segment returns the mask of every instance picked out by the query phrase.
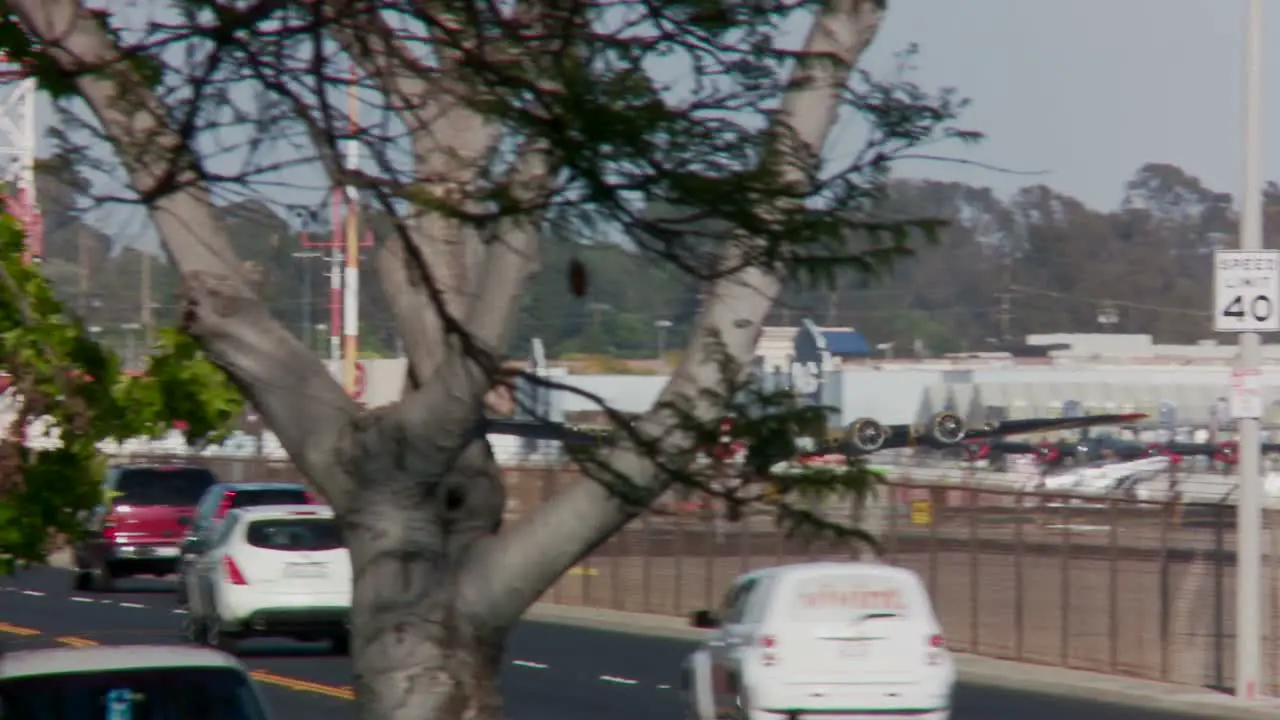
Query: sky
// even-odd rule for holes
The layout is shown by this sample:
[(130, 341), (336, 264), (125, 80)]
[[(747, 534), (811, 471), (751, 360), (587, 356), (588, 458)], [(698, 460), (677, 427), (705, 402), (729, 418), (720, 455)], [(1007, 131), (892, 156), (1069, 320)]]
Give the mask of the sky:
[[(1180, 166), (1212, 188), (1238, 196), (1241, 183), (1242, 71), (1246, 0), (889, 0), (888, 17), (862, 66), (873, 72), (892, 69), (892, 54), (913, 42), (920, 44), (915, 80), (925, 88), (951, 86), (973, 101), (961, 124), (988, 136), (977, 149), (950, 151), (950, 155), (1014, 170), (1045, 173), (1028, 177), (951, 164), (915, 162), (899, 167), (900, 174), (988, 185), (1004, 196), (1022, 186), (1041, 183), (1074, 196), (1096, 209), (1109, 210), (1120, 205), (1126, 180), (1145, 162), (1166, 162)], [(1280, 128), (1280, 42), (1264, 48), (1264, 128)], [(1264, 178), (1280, 180), (1280, 136), (1268, 142), (1264, 136)], [(1280, 38), (1280, 2), (1264, 1), (1265, 38)]]
[[(947, 155), (1017, 173), (955, 163), (914, 161), (898, 166), (899, 175), (960, 181), (993, 187), (1003, 197), (1026, 185), (1042, 183), (1104, 211), (1120, 205), (1126, 180), (1145, 162), (1170, 162), (1201, 178), (1209, 187), (1239, 196), (1241, 162), (1243, 26), (1247, 0), (890, 0), (887, 18), (862, 67), (876, 74), (892, 71), (894, 54), (914, 42), (921, 46), (913, 79), (926, 88), (955, 87), (973, 102), (960, 124), (988, 135), (977, 148), (947, 147)], [(1264, 51), (1264, 127), (1280, 127), (1280, 46), (1279, 42)], [(1280, 180), (1280, 138), (1264, 144), (1264, 177)], [(1267, 2), (1266, 37), (1280, 38), (1280, 2)], [(853, 132), (845, 145), (859, 142)]]

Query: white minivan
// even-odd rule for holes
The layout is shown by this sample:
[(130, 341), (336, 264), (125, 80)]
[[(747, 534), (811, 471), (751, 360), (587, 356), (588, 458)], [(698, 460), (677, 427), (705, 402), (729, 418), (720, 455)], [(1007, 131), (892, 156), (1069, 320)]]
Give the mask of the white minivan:
[(682, 684), (689, 720), (803, 720), (812, 716), (827, 720), (910, 718), (914, 720), (948, 720), (957, 672), (921, 577), (909, 569), (876, 563), (854, 562), (817, 562), (762, 569), (737, 578), (719, 610), (694, 612), (693, 625), (710, 631), (700, 647), (686, 661), (682, 671)]

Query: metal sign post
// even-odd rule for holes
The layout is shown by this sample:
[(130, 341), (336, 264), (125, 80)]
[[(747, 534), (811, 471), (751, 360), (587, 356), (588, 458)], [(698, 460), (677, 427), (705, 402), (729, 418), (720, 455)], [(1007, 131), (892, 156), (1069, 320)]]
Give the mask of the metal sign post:
[(1231, 407), (1238, 412), (1239, 440), (1237, 527), (1235, 695), (1244, 700), (1257, 700), (1261, 686), (1263, 617), (1262, 610), (1262, 506), (1260, 426), (1261, 404), (1255, 401), (1261, 357), (1261, 332), (1280, 332), (1280, 251), (1263, 250), (1262, 107), (1261, 58), (1262, 11), (1261, 0), (1250, 0), (1245, 29), (1244, 76), (1243, 177), (1239, 237), (1240, 250), (1214, 252), (1214, 330), (1221, 332), (1239, 332), (1239, 361), (1233, 374)]

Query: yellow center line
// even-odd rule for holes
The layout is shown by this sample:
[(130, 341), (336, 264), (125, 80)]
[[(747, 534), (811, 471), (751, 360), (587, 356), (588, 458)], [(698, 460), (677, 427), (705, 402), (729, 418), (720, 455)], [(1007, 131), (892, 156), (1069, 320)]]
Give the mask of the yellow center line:
[(22, 636), (30, 636), (39, 635), (40, 631), (35, 629), (14, 625), (7, 623), (0, 622), (0, 632)]
[[(309, 692), (347, 700), (355, 700), (353, 687), (328, 685), (276, 674), (265, 670), (253, 670), (248, 674), (257, 681), (299, 691)], [(41, 631), (37, 629), (0, 622), (0, 633), (4, 633), (28, 637), (42, 635)], [(76, 636), (57, 636), (55, 642), (72, 647), (93, 647), (101, 645), (98, 641)]]
[(99, 643), (90, 639), (71, 636), (56, 637), (56, 641), (65, 645), (76, 647), (89, 647), (98, 646)]
[(263, 670), (253, 670), (250, 674), (254, 679), (267, 683), (281, 686), (296, 690), (316, 693), (347, 700), (353, 700), (355, 695), (351, 687), (341, 687), (317, 683), (280, 675)]

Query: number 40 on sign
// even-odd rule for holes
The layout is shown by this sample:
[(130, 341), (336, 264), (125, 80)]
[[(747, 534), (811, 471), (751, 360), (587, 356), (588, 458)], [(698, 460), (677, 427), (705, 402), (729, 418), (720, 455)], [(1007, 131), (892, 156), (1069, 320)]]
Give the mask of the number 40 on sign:
[(1214, 253), (1214, 330), (1218, 332), (1280, 332), (1280, 250), (1219, 250)]

